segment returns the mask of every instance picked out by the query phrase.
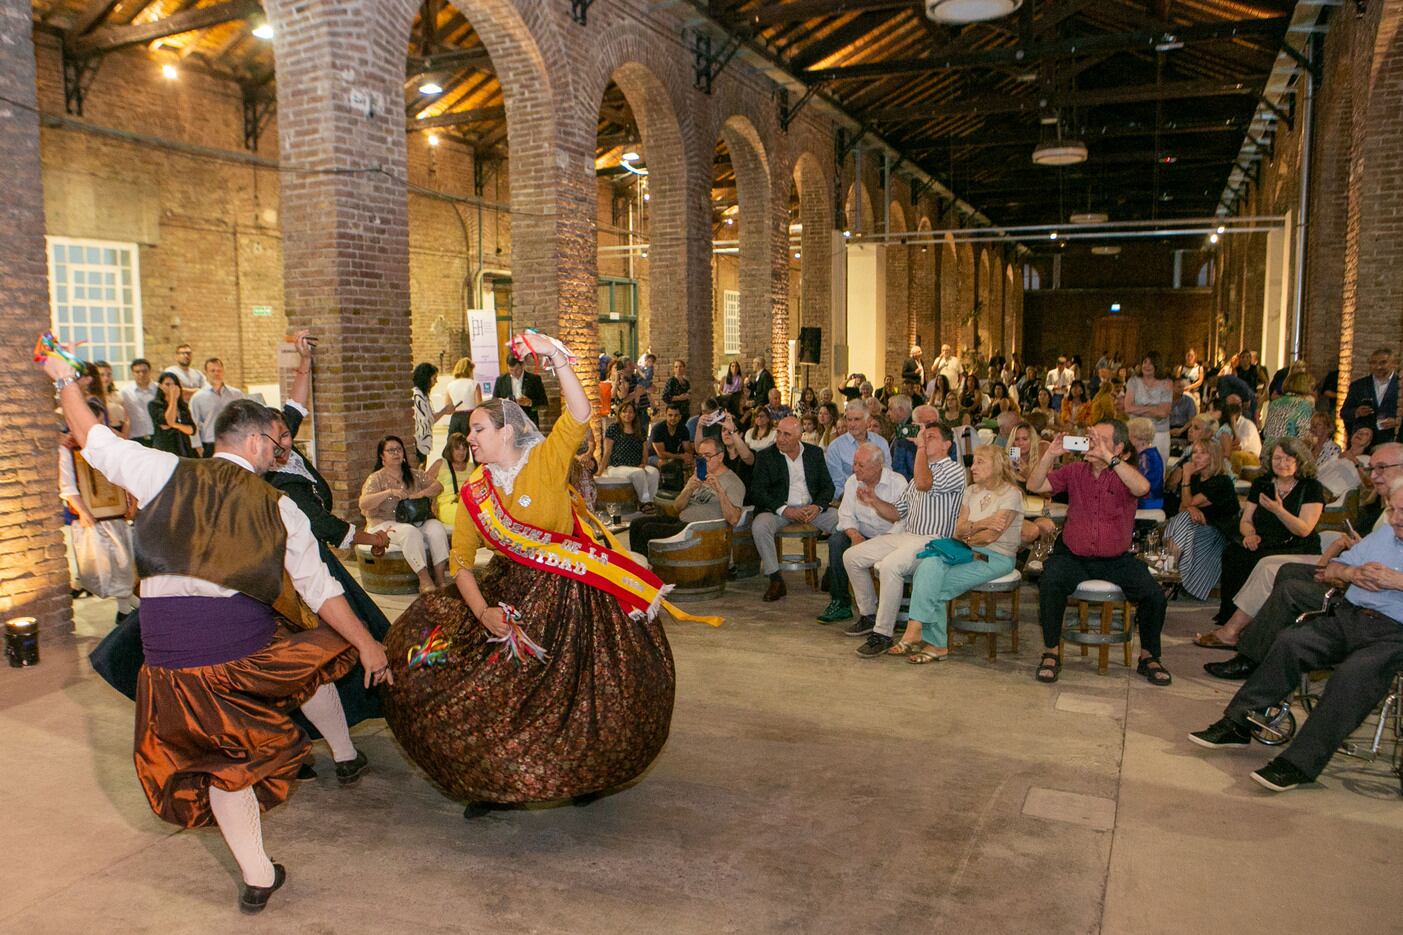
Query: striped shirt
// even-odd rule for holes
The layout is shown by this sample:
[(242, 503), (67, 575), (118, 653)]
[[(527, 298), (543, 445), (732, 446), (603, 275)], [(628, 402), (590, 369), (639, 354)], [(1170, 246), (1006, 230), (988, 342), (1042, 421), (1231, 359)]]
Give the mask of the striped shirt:
[(926, 491), (919, 491), (914, 483), (910, 484), (895, 505), (905, 524), (905, 533), (934, 538), (947, 538), (953, 535), (961, 506), (965, 480), (965, 469), (962, 464), (943, 457), (939, 462), (928, 462), (933, 478), (931, 488)]

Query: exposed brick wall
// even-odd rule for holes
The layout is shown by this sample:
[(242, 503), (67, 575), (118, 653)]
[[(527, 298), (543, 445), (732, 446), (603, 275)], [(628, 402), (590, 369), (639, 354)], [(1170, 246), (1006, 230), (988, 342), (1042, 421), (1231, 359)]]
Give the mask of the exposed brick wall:
[(0, 96), (18, 103), (0, 103), (0, 164), (5, 165), (9, 190), (0, 211), (0, 305), (0, 317), (11, 347), (11, 362), (0, 377), (0, 416), (6, 428), (0, 443), (0, 617), (27, 615), (38, 618), (43, 632), (52, 635), (71, 632), (71, 605), (58, 499), (52, 386), (40, 370), (26, 360), (27, 343), (48, 327), (49, 311), (43, 223), (44, 215), (33, 47), (30, 42), (31, 4), (17, 0), (1, 0), (0, 5)]

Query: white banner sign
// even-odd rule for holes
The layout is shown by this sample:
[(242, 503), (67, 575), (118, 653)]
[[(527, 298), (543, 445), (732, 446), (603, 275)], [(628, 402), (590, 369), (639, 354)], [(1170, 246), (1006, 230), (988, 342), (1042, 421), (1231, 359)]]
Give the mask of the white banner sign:
[(474, 365), (474, 378), (482, 389), (483, 400), (490, 398), (495, 381), (500, 374), (500, 353), (495, 309), (469, 309), (466, 314), (471, 355)]

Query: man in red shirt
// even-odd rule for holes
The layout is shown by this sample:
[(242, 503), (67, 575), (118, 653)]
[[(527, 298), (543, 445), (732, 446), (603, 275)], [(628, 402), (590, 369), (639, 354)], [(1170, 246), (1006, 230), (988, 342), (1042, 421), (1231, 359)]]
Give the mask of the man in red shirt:
[(1154, 686), (1168, 686), (1173, 679), (1159, 660), (1161, 635), (1168, 601), (1146, 565), (1130, 552), (1137, 499), (1147, 494), (1151, 485), (1136, 468), (1134, 458), (1122, 460), (1128, 453), (1133, 455), (1125, 422), (1104, 419), (1086, 432), (1089, 446), (1084, 460), (1053, 470), (1053, 465), (1065, 452), (1062, 434), (1057, 435), (1027, 479), (1028, 492), (1045, 495), (1067, 493), (1068, 501), (1067, 521), (1039, 580), (1041, 622), (1045, 649), (1036, 675), (1040, 682), (1056, 682), (1061, 666), (1059, 647), (1067, 600), (1082, 582), (1095, 579), (1111, 582), (1121, 589), (1129, 601), (1137, 605), (1136, 622), (1142, 643), (1138, 671)]

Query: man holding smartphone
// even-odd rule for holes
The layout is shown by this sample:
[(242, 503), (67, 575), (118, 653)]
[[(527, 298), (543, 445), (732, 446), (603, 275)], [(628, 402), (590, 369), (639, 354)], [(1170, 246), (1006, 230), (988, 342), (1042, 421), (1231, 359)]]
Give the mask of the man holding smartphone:
[(688, 480), (672, 503), (663, 507), (675, 514), (647, 516), (634, 520), (629, 527), (630, 550), (646, 556), (648, 541), (675, 535), (689, 523), (724, 518), (733, 527), (742, 519), (745, 488), (739, 476), (727, 468), (723, 459), (725, 450), (716, 439), (704, 436), (696, 443), (697, 459), (696, 473)]
[[(1130, 441), (1124, 422), (1105, 419), (1092, 427), (1085, 437), (1058, 434), (1031, 471), (1027, 483), (1027, 492), (1041, 495), (1068, 494), (1067, 522), (1046, 563), (1039, 583), (1041, 620), (1045, 648), (1036, 674), (1039, 682), (1057, 682), (1061, 666), (1059, 646), (1068, 597), (1085, 581), (1096, 579), (1112, 582), (1123, 591), (1127, 600), (1137, 605), (1136, 624), (1140, 632), (1141, 650), (1138, 672), (1154, 686), (1168, 686), (1173, 680), (1159, 659), (1167, 599), (1146, 565), (1130, 552), (1137, 500), (1148, 492), (1151, 485), (1136, 468), (1133, 460), (1124, 460)], [(1085, 450), (1085, 460), (1054, 469), (1057, 460), (1069, 450)]]

